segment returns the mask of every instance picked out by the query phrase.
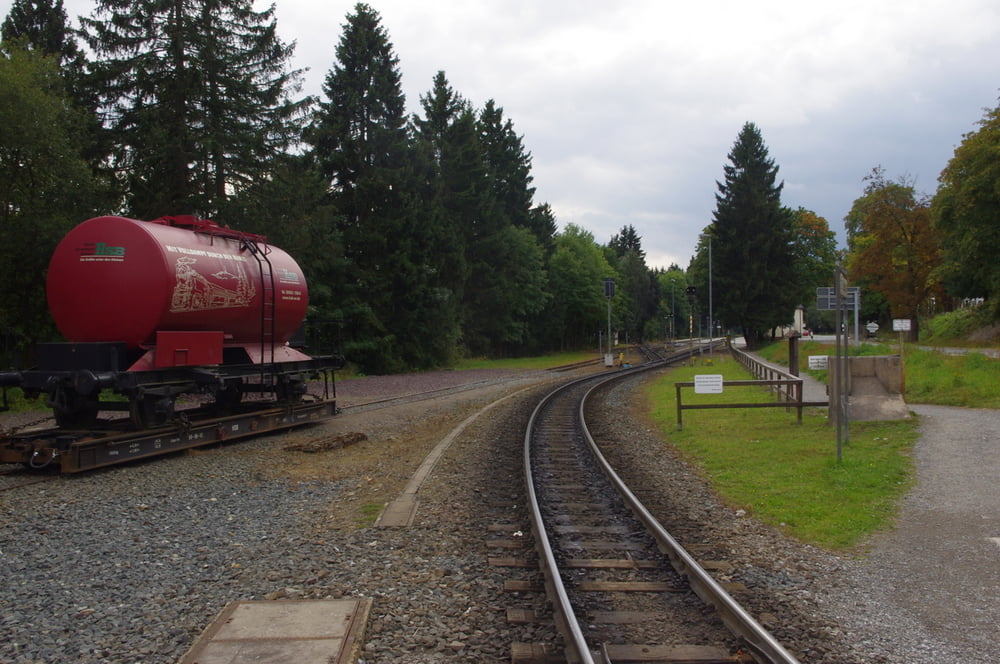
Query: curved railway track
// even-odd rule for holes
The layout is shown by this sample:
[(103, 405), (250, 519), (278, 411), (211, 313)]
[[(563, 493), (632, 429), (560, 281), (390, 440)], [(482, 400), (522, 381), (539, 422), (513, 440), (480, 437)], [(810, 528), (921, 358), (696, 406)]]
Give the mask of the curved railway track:
[(630, 371), (572, 381), (545, 396), (531, 416), (524, 437), (524, 465), (534, 539), (547, 592), (558, 627), (564, 639), (566, 661), (585, 664), (619, 662), (756, 662), (760, 664), (793, 664), (798, 662), (651, 516), (605, 461), (585, 424), (584, 407), (587, 397), (600, 385), (630, 373), (689, 358), (689, 350)]

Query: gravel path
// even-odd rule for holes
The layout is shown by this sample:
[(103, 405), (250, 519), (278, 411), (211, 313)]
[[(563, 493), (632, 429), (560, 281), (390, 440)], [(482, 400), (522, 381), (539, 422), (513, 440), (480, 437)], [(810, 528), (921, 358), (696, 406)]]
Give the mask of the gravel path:
[(1000, 476), (1000, 411), (911, 404), (921, 421), (921, 436), (915, 448), (917, 485), (904, 501), (896, 529), (873, 538), (870, 556), (852, 567), (853, 582), (838, 608), (845, 612), (852, 601), (868, 610), (864, 626), (891, 633), (906, 626), (926, 635), (925, 650), (937, 642), (947, 643), (945, 659), (931, 655), (909, 661), (991, 662), (1000, 628), (1000, 501), (997, 480)]
[[(358, 527), (373, 519), (370, 509), (396, 497), (427, 452), (461, 421), (499, 396), (556, 377), (541, 372), (522, 375), (469, 374), (477, 389), (443, 392), (440, 398), (344, 415), (327, 423), (287, 434), (80, 475), (0, 495), (0, 560), (6, 581), (0, 589), (0, 661), (7, 663), (168, 664), (175, 663), (224, 605), (233, 600), (367, 596), (375, 600), (362, 658), (365, 664), (508, 663), (511, 643), (552, 641), (552, 626), (507, 624), (506, 607), (541, 608), (545, 603), (533, 593), (503, 593), (504, 579), (532, 577), (533, 571), (490, 567), (485, 543), (491, 524), (524, 527), (520, 458), (521, 435), (537, 387), (512, 398), (475, 421), (453, 443), (421, 490), (414, 526), (400, 529)], [(665, 520), (691, 517), (705, 519), (704, 537), (727, 543), (730, 579), (748, 587), (747, 603), (804, 662), (901, 664), (988, 661), (998, 622), (997, 544), (986, 538), (1000, 536), (996, 487), (998, 412), (919, 407), (924, 434), (916, 448), (920, 482), (905, 504), (898, 529), (876, 538), (866, 558), (844, 558), (798, 543), (720, 503), (706, 484), (648, 429), (637, 412), (632, 382), (614, 390), (602, 410), (603, 431)], [(362, 431), (368, 440), (350, 447), (310, 456), (282, 451), (288, 442)], [(388, 380), (402, 393), (454, 385), (456, 371)], [(376, 380), (341, 387), (341, 400), (370, 400)]]

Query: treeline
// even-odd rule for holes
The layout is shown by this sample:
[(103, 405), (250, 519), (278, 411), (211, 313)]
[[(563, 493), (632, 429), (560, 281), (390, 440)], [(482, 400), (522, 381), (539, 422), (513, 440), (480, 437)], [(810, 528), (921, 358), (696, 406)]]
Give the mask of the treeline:
[[(397, 55), (377, 11), (359, 3), (346, 18), (318, 99), (299, 95), (303, 72), (290, 68), (293, 46), (278, 39), (273, 7), (255, 12), (252, 0), (97, 0), (92, 14), (71, 28), (60, 0), (15, 0), (0, 33), (0, 316), (7, 354), (58, 336), (46, 312), (43, 276), (52, 250), (64, 234), (82, 220), (104, 213), (146, 218), (191, 213), (246, 231), (262, 234), (297, 258), (310, 283), (310, 317), (319, 342), (342, 352), (363, 371), (374, 373), (447, 366), (460, 356), (507, 356), (553, 350), (595, 348), (608, 326), (604, 279), (616, 280), (610, 323), (619, 342), (707, 334), (711, 312), (715, 334), (736, 329), (753, 344), (791, 320), (795, 304), (811, 305), (815, 287), (829, 285), (838, 254), (828, 222), (809, 210), (783, 207), (777, 172), (756, 126), (748, 122), (738, 137), (718, 187), (716, 211), (688, 268), (649, 269), (637, 229), (626, 225), (604, 244), (580, 226), (559, 226), (550, 205), (535, 200), (530, 152), (495, 99), (477, 109), (438, 72), (413, 115), (407, 113)], [(857, 204), (848, 219), (852, 256), (872, 244), (866, 219), (882, 207)], [(988, 297), (987, 272), (960, 275), (961, 261), (952, 260), (946, 281)], [(941, 225), (962, 225), (966, 207), (956, 168), (952, 204), (940, 203)], [(965, 246), (955, 236), (939, 245), (954, 256), (987, 248)]]
[(51, 251), (64, 233), (89, 216), (113, 213), (148, 219), (170, 214), (195, 214), (239, 229), (263, 234), (296, 257), (310, 282), (310, 317), (327, 347), (334, 345), (365, 371), (382, 372), (449, 365), (459, 355), (495, 356), (595, 346), (606, 321), (603, 279), (618, 278), (621, 295), (615, 302), (615, 328), (640, 339), (659, 299), (634, 229), (622, 230), (629, 240), (601, 246), (587, 231), (569, 226), (560, 233), (551, 207), (534, 201), (530, 155), (501, 106), (491, 99), (479, 110), (451, 87), (443, 71), (434, 78), (415, 115), (407, 115), (397, 56), (376, 10), (359, 3), (347, 18), (319, 99), (297, 97), (302, 73), (289, 68), (293, 48), (277, 38), (274, 8), (255, 12), (249, 0), (206, 3), (100, 0), (78, 30), (71, 29), (60, 0), (16, 1), (3, 25), (1, 132), (0, 272), (6, 294), (0, 307), (0, 324), (20, 349), (56, 336), (46, 315), (43, 274)]

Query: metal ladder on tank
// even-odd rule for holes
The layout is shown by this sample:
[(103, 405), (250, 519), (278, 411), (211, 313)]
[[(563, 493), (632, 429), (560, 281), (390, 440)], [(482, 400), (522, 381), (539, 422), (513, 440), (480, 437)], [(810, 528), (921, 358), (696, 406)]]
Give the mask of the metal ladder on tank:
[[(276, 296), (275, 281), (272, 265), (267, 255), (269, 251), (266, 245), (262, 246), (254, 240), (246, 239), (245, 244), (257, 261), (260, 275), (261, 292), (260, 363), (262, 367), (266, 365), (273, 365), (275, 360)], [(266, 384), (274, 385), (275, 377), (273, 372), (269, 373), (262, 371), (261, 376), (262, 387)]]

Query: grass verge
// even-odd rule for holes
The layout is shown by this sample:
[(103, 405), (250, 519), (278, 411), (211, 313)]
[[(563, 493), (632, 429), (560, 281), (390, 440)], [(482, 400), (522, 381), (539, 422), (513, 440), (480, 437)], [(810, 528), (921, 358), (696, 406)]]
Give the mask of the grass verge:
[[(688, 410), (683, 413), (684, 431), (676, 431), (675, 382), (692, 381), (696, 373), (720, 373), (728, 380), (744, 380), (752, 378), (736, 363), (728, 360), (712, 368), (688, 367), (677, 369), (648, 384), (643, 395), (649, 416), (663, 437), (703, 472), (726, 502), (804, 541), (832, 550), (849, 550), (860, 546), (868, 536), (890, 525), (897, 512), (899, 501), (911, 485), (913, 473), (911, 451), (918, 434), (916, 421), (851, 423), (849, 444), (842, 450), (842, 461), (836, 459), (836, 429), (828, 424), (825, 409), (807, 409), (801, 426), (796, 423), (796, 414), (783, 408)], [(761, 388), (730, 388), (721, 395), (694, 395), (692, 388), (684, 388), (682, 403), (714, 401), (718, 403), (773, 401), (774, 397)]]

